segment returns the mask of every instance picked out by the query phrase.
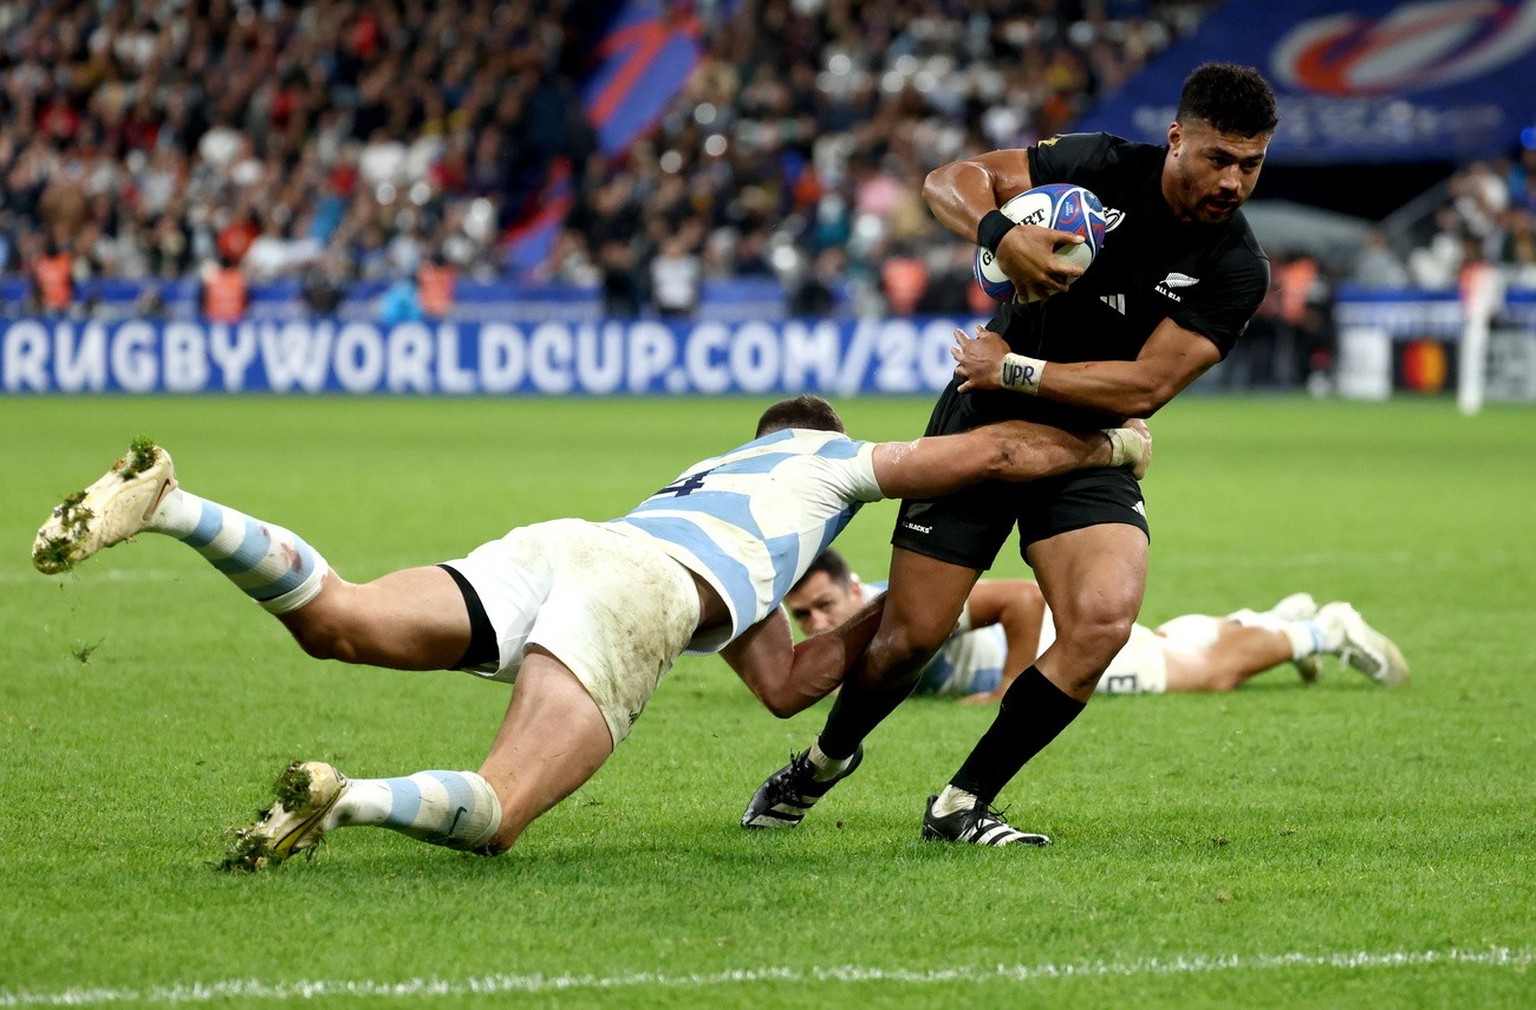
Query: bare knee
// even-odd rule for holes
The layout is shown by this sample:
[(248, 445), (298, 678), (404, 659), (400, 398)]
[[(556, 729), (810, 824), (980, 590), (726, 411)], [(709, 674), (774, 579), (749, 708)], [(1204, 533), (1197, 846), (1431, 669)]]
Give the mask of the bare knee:
[(1053, 650), (1064, 663), (1066, 668), (1062, 671), (1073, 690), (1091, 691), (1115, 657), (1129, 640), (1134, 621), (1131, 617), (1108, 608), (1102, 608), (1079, 614), (1069, 623), (1064, 621), (1058, 625), (1058, 638)]
[(802, 711), (815, 701), (798, 696), (792, 697), (788, 694), (767, 693), (760, 696), (760, 700), (772, 715), (780, 719), (787, 719)]
[(1226, 670), (1213, 670), (1205, 676), (1204, 689), (1209, 692), (1222, 693), (1233, 691), (1239, 687), (1246, 679), (1236, 671)]
[(896, 683), (906, 680), (915, 680), (930, 657), (941, 647), (953, 628), (938, 629), (910, 622), (898, 621), (888, 626), (883, 623), (867, 650), (868, 673), (879, 678), (882, 683)]
[(925, 660), (942, 645), (954, 629), (952, 625), (937, 627), (917, 622), (902, 620), (888, 626), (882, 625), (871, 645), (872, 650), (878, 649), (891, 663), (896, 664)]

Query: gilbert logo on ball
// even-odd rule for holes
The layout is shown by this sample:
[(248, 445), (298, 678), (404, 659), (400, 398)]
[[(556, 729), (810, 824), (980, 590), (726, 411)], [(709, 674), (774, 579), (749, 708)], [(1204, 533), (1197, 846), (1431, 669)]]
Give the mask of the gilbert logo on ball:
[[(1087, 269), (1102, 248), (1106, 231), (1106, 213), (1097, 196), (1084, 187), (1067, 184), (1047, 184), (1023, 192), (1010, 199), (998, 209), (1017, 224), (1038, 226), (1079, 234), (1086, 240), (1082, 244), (1057, 246), (1058, 256)], [(1015, 285), (998, 266), (992, 253), (978, 245), (974, 260), (974, 273), (979, 286), (993, 299), (1005, 301), (1016, 297)], [(1037, 296), (1027, 292), (1018, 300), (1033, 301)]]

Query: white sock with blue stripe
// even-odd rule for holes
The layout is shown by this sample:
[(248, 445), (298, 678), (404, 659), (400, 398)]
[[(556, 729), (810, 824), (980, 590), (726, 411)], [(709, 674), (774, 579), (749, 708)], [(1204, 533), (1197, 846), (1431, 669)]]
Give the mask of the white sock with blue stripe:
[(1341, 635), (1330, 634), (1331, 629), (1326, 628), (1313, 620), (1282, 622), (1280, 629), (1285, 635), (1292, 648), (1292, 659), (1299, 659), (1319, 653), (1337, 653), (1342, 645)]
[(1240, 610), (1227, 617), (1245, 627), (1254, 627), (1281, 632), (1291, 645), (1293, 659), (1300, 659), (1318, 653), (1336, 653), (1342, 646), (1342, 632), (1312, 620), (1287, 620), (1269, 612), (1257, 613), (1251, 610)]
[(149, 529), (175, 537), (198, 551), (233, 583), (270, 613), (281, 614), (295, 610), (312, 601), (319, 592), (328, 566), (320, 554), (292, 532), (177, 488), (167, 493), (150, 522)]
[(462, 850), (478, 850), (491, 842), (501, 823), (501, 806), (492, 785), (475, 771), (422, 771), (404, 778), (378, 779), (352, 779), (326, 820), (326, 828), (350, 826), (377, 826), (389, 828), (425, 842)]

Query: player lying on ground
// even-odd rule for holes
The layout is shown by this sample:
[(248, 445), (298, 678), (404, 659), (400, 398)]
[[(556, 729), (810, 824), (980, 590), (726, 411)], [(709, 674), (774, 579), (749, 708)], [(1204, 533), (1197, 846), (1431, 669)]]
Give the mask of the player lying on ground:
[[(604, 524), (568, 518), (521, 527), (451, 563), (401, 570), (365, 584), (347, 582), (295, 534), (179, 488), (170, 454), (142, 440), (97, 482), (59, 504), (36, 536), (33, 564), (45, 573), (59, 572), (142, 531), (169, 535), (192, 547), (282, 623), (309, 655), (406, 670), (461, 669), (516, 684), (506, 716), (480, 771), (423, 771), (400, 779), (349, 779), (324, 762), (294, 763), (278, 780), (277, 801), (259, 822), (241, 831), (224, 864), (231, 869), (255, 869), (314, 848), (334, 826), (383, 826), (431, 843), (493, 855), (510, 847), (530, 822), (585, 782), (626, 735), (662, 676), (682, 652), (719, 653), (771, 709), (803, 708), (800, 692), (819, 698), (837, 685), (795, 676), (797, 660), (823, 648), (819, 641), (794, 646), (780, 597), (866, 501), (935, 493), (987, 479), (1028, 480), (1087, 466), (1123, 465), (1140, 474), (1151, 451), (1145, 426), (1079, 434), (1014, 422), (947, 437), (875, 444), (848, 438), (832, 405), (816, 396), (779, 401), (763, 414), (754, 441), (694, 465), (627, 515)], [(844, 660), (822, 653), (814, 669), (840, 669)], [(849, 624), (853, 636), (871, 634), (875, 620)], [(834, 650), (864, 645), (819, 635)]]
[[(1322, 655), (1337, 655), (1377, 684), (1406, 684), (1410, 670), (1397, 645), (1366, 623), (1351, 604), (1336, 601), (1320, 607), (1310, 594), (1296, 592), (1264, 611), (1243, 609), (1222, 617), (1186, 613), (1153, 628), (1138, 623), (1096, 686), (1099, 694), (1134, 694), (1231, 691), (1261, 673), (1290, 662), (1307, 682), (1317, 679)], [(958, 626), (923, 670), (915, 693), (960, 698), (970, 702), (996, 702), (1018, 674), (1049, 648), (1056, 631), (1040, 588), (1031, 580), (982, 579), (973, 587)], [(882, 583), (864, 584), (834, 548), (822, 554), (785, 596), (784, 605), (805, 636), (829, 632), (865, 608), (885, 587)]]

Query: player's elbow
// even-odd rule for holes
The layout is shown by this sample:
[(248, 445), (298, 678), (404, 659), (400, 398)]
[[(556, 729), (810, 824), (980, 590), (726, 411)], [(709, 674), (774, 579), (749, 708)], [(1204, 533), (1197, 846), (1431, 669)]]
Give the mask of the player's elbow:
[(995, 432), (988, 431), (987, 440), (982, 449), (982, 473), (986, 480), (1019, 480), (1028, 478), (1036, 461), (1024, 440), (1005, 434), (1000, 430)]
[(780, 719), (788, 719), (809, 707), (815, 701), (783, 688), (764, 687), (756, 692), (758, 699), (771, 714)]
[(791, 685), (788, 669), (771, 671), (750, 667), (744, 667), (731, 663), (733, 668), (752, 695), (759, 703), (777, 718), (786, 719), (809, 706), (810, 702), (797, 699)]
[(950, 166), (946, 165), (931, 170), (926, 176), (922, 188), (922, 195), (926, 204), (932, 207), (947, 184)]
[(1159, 409), (1173, 399), (1182, 388), (1178, 383), (1151, 375), (1145, 381), (1131, 386), (1124, 390), (1124, 395), (1116, 410), (1128, 417), (1149, 418)]

